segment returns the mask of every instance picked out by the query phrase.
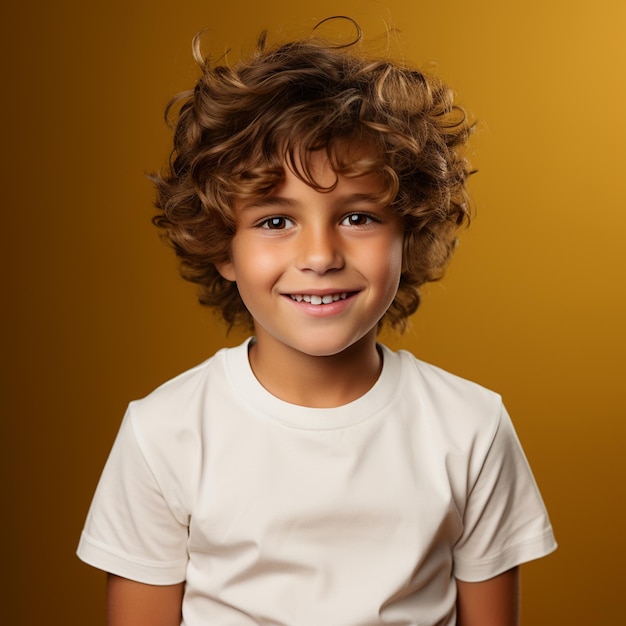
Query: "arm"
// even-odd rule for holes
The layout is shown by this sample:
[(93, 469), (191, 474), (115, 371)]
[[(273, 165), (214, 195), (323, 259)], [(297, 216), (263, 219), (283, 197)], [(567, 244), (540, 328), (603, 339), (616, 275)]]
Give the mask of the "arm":
[(184, 583), (173, 585), (158, 586), (145, 584), (109, 574), (107, 578), (107, 626), (181, 626), (181, 611)]
[(519, 568), (516, 567), (506, 572), (486, 581), (470, 583), (457, 580), (457, 626), (519, 626)]

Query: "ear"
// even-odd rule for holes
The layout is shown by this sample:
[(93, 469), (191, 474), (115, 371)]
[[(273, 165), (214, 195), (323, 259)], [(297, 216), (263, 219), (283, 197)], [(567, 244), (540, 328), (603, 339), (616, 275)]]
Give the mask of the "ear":
[(231, 260), (225, 261), (214, 265), (219, 273), (224, 279), (232, 282), (236, 282), (236, 274), (234, 266)]

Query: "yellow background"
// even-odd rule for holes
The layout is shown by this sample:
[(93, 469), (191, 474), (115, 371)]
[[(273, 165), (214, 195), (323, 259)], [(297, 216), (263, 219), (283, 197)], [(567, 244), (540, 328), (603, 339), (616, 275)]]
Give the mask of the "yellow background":
[(200, 28), (212, 29), (212, 49), (246, 47), (261, 28), (304, 33), (320, 18), (343, 13), (357, 17), (370, 38), (384, 33), (387, 24), (400, 28), (406, 58), (438, 73), (457, 88), (460, 99), (480, 122), (474, 162), (480, 171), (471, 182), (478, 215), (463, 238), (447, 279), (426, 289), (424, 304), (407, 335), (387, 342), (503, 393), (550, 511), (561, 549), (554, 555), (524, 567), (523, 615), (528, 626), (615, 624), (623, 617), (626, 401), (624, 397), (626, 226), (626, 3), (621, 0), (528, 0), (519, 3), (500, 0), (316, 0), (299, 9), (292, 0), (241, 1), (39, 0), (2, 9), (2, 260), (4, 329), (2, 368), (2, 512), (5, 589), (3, 624), (103, 624), (103, 575), (77, 561), (74, 551), (91, 495), (127, 402), (242, 336), (224, 337), (224, 330), (194, 300), (194, 288), (178, 278), (174, 259), (150, 224), (152, 191), (143, 173), (158, 168), (166, 157), (169, 135), (161, 119), (164, 106), (173, 93), (190, 86), (195, 75), (189, 40)]

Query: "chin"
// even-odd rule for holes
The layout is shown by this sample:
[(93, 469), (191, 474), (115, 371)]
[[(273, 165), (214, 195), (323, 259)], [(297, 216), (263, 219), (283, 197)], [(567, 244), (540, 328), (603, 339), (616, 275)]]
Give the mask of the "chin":
[(359, 339), (344, 341), (319, 341), (292, 346), (293, 348), (307, 355), (314, 357), (330, 357), (337, 356), (345, 352), (359, 344)]

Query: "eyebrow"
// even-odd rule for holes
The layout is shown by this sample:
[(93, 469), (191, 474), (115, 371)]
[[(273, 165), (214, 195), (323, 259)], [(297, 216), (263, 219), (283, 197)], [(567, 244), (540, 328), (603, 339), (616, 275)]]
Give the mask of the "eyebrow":
[(289, 207), (294, 206), (298, 202), (279, 196), (267, 196), (250, 201), (250, 203), (245, 204), (240, 208), (243, 211), (260, 208), (279, 206)]
[[(299, 200), (281, 196), (266, 196), (250, 202), (249, 204), (242, 206), (241, 210), (243, 211), (260, 208), (279, 207), (294, 207), (300, 204)], [(346, 205), (362, 203), (380, 203), (380, 195), (369, 193), (355, 193), (338, 198), (336, 202)]]

